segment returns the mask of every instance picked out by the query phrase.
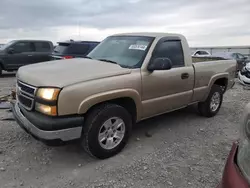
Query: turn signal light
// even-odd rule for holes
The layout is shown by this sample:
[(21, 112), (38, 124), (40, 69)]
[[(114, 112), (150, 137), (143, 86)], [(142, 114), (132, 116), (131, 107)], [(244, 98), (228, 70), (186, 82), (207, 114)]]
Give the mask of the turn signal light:
[(57, 114), (57, 107), (55, 106), (51, 106), (45, 105), (38, 103), (36, 103), (35, 108), (36, 110), (44, 114), (46, 114), (52, 116), (56, 116)]

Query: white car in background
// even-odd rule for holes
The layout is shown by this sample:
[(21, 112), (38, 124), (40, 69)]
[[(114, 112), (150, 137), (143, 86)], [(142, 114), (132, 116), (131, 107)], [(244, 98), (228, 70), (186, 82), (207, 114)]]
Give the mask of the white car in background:
[(239, 81), (241, 84), (250, 88), (250, 63), (247, 63), (246, 66), (243, 67), (241, 71), (239, 71), (238, 76)]
[(194, 52), (192, 56), (195, 57), (204, 57), (211, 56), (211, 55), (208, 51), (204, 50), (198, 50)]

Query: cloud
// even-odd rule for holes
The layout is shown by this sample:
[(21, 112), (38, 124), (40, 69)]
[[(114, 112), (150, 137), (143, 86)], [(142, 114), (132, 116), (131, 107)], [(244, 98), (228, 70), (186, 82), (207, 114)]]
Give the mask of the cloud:
[(212, 0), (208, 1), (202, 0), (182, 0), (174, 1), (158, 0), (154, 1), (150, 0), (110, 0), (106, 1), (98, 0), (73, 0), (69, 1), (63, 0), (44, 0), (40, 1), (24, 0), (20, 1), (12, 0), (1, 0), (0, 13), (0, 42), (6, 42), (9, 40), (23, 38), (48, 39), (54, 42), (71, 38), (85, 40), (101, 40), (108, 35), (121, 32), (144, 31), (169, 32), (174, 32), (184, 34), (192, 45), (247, 45), (246, 41), (250, 39), (250, 26), (247, 22), (250, 17), (250, 0)]

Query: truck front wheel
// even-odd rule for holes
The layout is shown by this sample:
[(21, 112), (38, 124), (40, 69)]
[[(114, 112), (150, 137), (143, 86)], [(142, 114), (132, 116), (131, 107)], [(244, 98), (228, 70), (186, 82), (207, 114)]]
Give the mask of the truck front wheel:
[(221, 87), (217, 85), (213, 85), (209, 94), (206, 100), (206, 101), (198, 103), (198, 107), (199, 113), (203, 116), (208, 117), (212, 117), (216, 115), (220, 109), (223, 99), (223, 91)]
[(132, 120), (131, 116), (126, 109), (121, 106), (114, 104), (104, 104), (96, 107), (90, 111), (87, 115), (86, 120), (83, 127), (83, 131), (81, 140), (81, 144), (85, 150), (91, 155), (97, 158), (102, 159), (108, 158), (113, 156), (120, 152), (125, 146), (127, 144), (132, 127)]

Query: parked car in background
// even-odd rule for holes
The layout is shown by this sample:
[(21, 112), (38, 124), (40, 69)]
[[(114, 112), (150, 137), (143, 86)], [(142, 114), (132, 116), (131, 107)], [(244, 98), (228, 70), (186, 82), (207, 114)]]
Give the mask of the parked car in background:
[(240, 140), (234, 143), (232, 147), (231, 151), (228, 157), (224, 170), (221, 182), (218, 188), (249, 188), (250, 186), (250, 102), (246, 107), (244, 112), (244, 116), (243, 122), (241, 126), (241, 133)]
[(77, 58), (26, 66), (19, 69), (17, 75), (17, 101), (13, 107), (14, 116), (21, 127), (35, 137), (47, 143), (55, 141), (67, 141), (79, 139), (84, 149), (93, 156), (103, 159), (110, 157), (120, 152), (127, 143), (134, 124), (145, 119), (185, 107), (198, 102), (198, 109), (201, 115), (207, 117), (215, 116), (220, 109), (223, 99), (223, 94), (233, 86), (236, 64), (235, 60), (204, 61), (193, 63), (188, 44), (184, 36), (176, 34), (162, 33), (128, 33), (109, 36), (88, 54), (88, 58)]
[(58, 44), (54, 49), (51, 60), (63, 59), (67, 59), (79, 57), (84, 57), (96, 47), (99, 43), (100, 42), (92, 41), (75, 41), (69, 40), (71, 41), (62, 42), (58, 42)]
[(216, 57), (224, 57), (222, 58), (227, 59), (236, 60), (237, 62), (237, 71), (243, 70), (242, 69), (246, 64), (247, 63), (249, 62), (248, 57), (246, 57), (239, 53), (231, 52), (222, 52), (220, 53), (213, 53), (213, 55), (211, 56)]
[(241, 84), (250, 88), (250, 63), (248, 63), (239, 71), (238, 76), (239, 81)]
[(53, 45), (51, 41), (37, 40), (14, 40), (4, 45), (0, 50), (0, 75), (2, 74), (2, 70), (9, 71), (13, 71), (24, 65), (32, 64), (47, 61), (49, 61), (51, 57), (50, 56), (52, 52), (53, 48)]
[(209, 51), (204, 50), (198, 50), (194, 52), (192, 56), (195, 57), (204, 57), (212, 55), (208, 52)]

